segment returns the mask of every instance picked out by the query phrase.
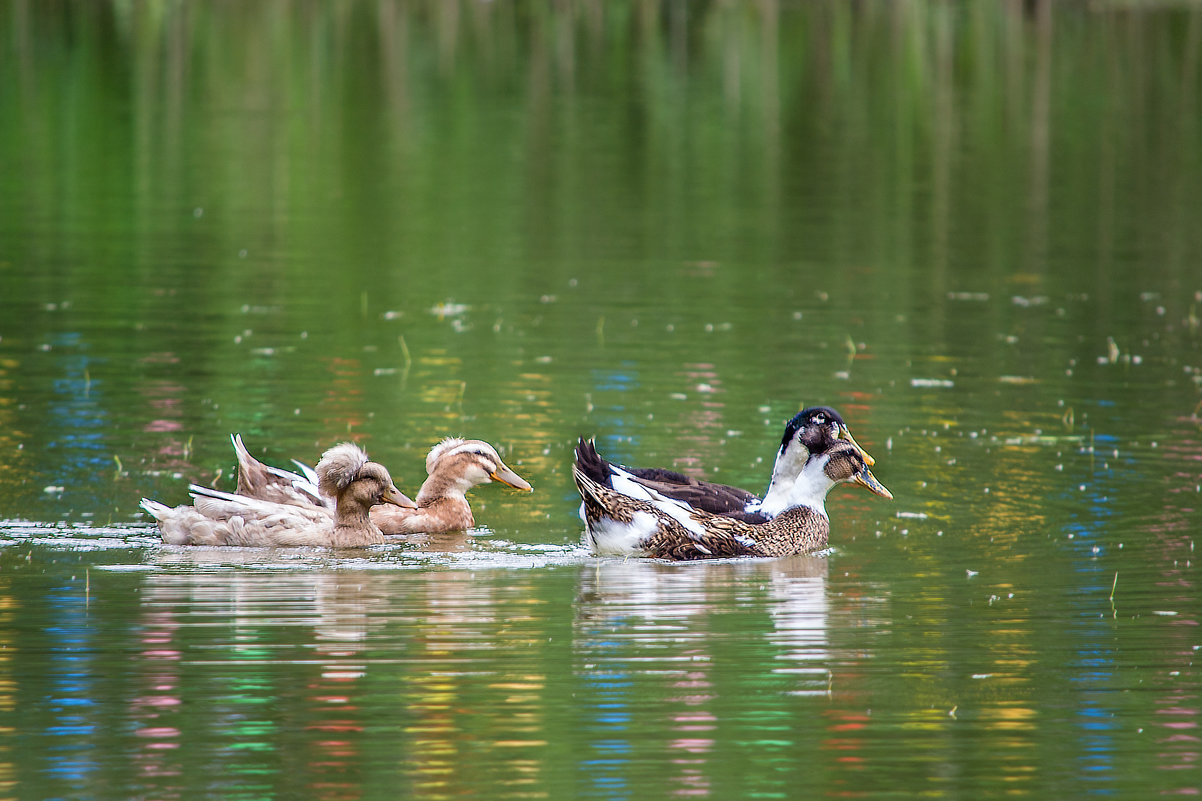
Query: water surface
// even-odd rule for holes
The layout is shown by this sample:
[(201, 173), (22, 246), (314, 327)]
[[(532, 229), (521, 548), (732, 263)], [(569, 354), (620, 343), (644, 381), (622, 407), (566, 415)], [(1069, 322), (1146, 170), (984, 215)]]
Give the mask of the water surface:
[[(0, 21), (0, 363), (0, 727), (0, 796), (16, 798), (431, 798), (1152, 797), (1195, 793), (1202, 783), (1195, 554), (1201, 487), (1202, 138), (1198, 100), (1202, 15), (1191, 6), (1003, 4), (488, 4), (176, 6), (10, 2)], [(837, 407), (872, 454), (894, 503), (843, 487), (831, 494), (832, 551), (817, 557), (688, 565), (591, 557), (581, 546), (569, 455), (580, 434), (617, 462), (671, 467), (762, 491), (785, 418), (816, 402)], [(491, 485), (472, 492), (478, 530), (349, 552), (166, 548), (137, 503), (144, 496), (182, 504), (190, 480), (232, 488), (231, 431), (267, 462), (313, 461), (334, 441), (355, 439), (413, 492), (429, 446), (451, 433), (489, 439), (537, 490), (529, 496)]]

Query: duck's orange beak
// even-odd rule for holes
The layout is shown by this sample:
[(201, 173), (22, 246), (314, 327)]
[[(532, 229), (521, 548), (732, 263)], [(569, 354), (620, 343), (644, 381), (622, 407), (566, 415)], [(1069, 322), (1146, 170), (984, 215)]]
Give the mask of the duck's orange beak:
[(508, 467), (502, 463), (498, 465), (497, 469), (489, 475), (491, 479), (507, 485), (522, 491), (531, 492), (533, 489), (531, 485)]
[(866, 465), (852, 477), (851, 481), (863, 487), (876, 494), (891, 500), (893, 499), (892, 493), (879, 482)]
[(416, 503), (394, 486), (391, 486), (381, 497), (381, 502), (395, 505), (404, 508), (418, 508)]

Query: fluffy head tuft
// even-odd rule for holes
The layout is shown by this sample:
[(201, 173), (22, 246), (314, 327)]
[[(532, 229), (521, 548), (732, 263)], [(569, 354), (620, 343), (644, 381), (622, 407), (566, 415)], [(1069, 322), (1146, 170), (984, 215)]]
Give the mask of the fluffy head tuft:
[(369, 462), (366, 453), (356, 445), (348, 442), (335, 445), (325, 452), (316, 467), (321, 492), (330, 497), (336, 497), (358, 478), (361, 470)]
[(432, 473), (435, 465), (440, 458), (450, 451), (464, 444), (466, 440), (455, 437), (448, 437), (443, 440), (432, 447), (427, 456), (426, 461), (426, 466), (427, 474)]

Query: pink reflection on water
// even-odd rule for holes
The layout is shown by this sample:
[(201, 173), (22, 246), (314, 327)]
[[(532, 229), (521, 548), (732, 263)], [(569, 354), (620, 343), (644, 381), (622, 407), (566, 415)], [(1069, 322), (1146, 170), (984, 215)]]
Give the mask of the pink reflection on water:
[[(1192, 733), (1199, 728), (1198, 718), (1200, 713), (1197, 696), (1180, 693), (1165, 698), (1157, 712), (1157, 724), (1165, 733), (1155, 741), (1160, 750), (1156, 753), (1157, 769), (1165, 771), (1189, 771), (1190, 777), (1195, 775), (1200, 763), (1202, 738)], [(1199, 793), (1196, 781), (1190, 781), (1185, 786), (1163, 791), (1167, 795), (1195, 795)]]
[[(139, 662), (146, 672), (138, 680), (144, 692), (130, 701), (130, 718), (142, 724), (134, 730), (141, 743), (140, 749), (133, 756), (139, 775), (148, 779), (175, 778), (183, 773), (177, 757), (171, 756), (181, 748), (181, 730), (171, 724), (181, 705), (182, 699), (178, 696), (180, 651), (171, 647), (178, 624), (171, 612), (155, 611), (147, 615)], [(157, 797), (180, 798), (180, 787), (155, 784), (159, 792), (170, 791)]]
[[(1193, 572), (1195, 553), (1197, 496), (1202, 474), (1195, 468), (1202, 459), (1202, 441), (1197, 438), (1197, 418), (1193, 416), (1177, 420), (1180, 427), (1171, 434), (1163, 449), (1164, 459), (1178, 468), (1169, 475), (1164, 503), (1150, 504), (1155, 516), (1146, 530), (1156, 538), (1153, 545), (1160, 568), (1155, 585), (1160, 591), (1157, 603), (1174, 614), (1166, 623), (1161, 662), (1173, 667), (1170, 676), (1175, 683), (1192, 672), (1199, 619), (1185, 611), (1196, 607), (1197, 590)], [(1154, 725), (1160, 730), (1157, 741), (1156, 768), (1163, 771), (1187, 771), (1183, 786), (1162, 791), (1162, 795), (1199, 795), (1197, 772), (1202, 760), (1202, 738), (1197, 735), (1202, 707), (1198, 695), (1175, 689), (1159, 701)]]
[[(172, 435), (156, 441), (154, 467), (159, 470), (170, 470), (189, 472), (194, 470), (188, 456), (188, 443), (178, 434), (184, 430), (185, 400), (188, 394), (188, 388), (178, 382), (163, 380), (148, 380), (140, 385), (139, 391), (147, 409), (146, 420), (141, 429), (147, 433)], [(166, 362), (170, 354), (156, 354), (156, 359)]]
[[(672, 703), (682, 704), (686, 709), (671, 716), (674, 731), (686, 735), (666, 743), (670, 751), (682, 754), (671, 758), (670, 763), (678, 767), (678, 774), (671, 779), (678, 785), (672, 792), (673, 796), (688, 797), (707, 796), (711, 794), (711, 784), (706, 770), (708, 755), (715, 745), (713, 738), (695, 736), (700, 732), (711, 731), (716, 728), (716, 717), (710, 711), (696, 708), (714, 700), (716, 694), (707, 691), (712, 689), (712, 684), (705, 670), (691, 670), (670, 685), (687, 693), (667, 699)], [(709, 656), (700, 651), (690, 653), (695, 658)]]

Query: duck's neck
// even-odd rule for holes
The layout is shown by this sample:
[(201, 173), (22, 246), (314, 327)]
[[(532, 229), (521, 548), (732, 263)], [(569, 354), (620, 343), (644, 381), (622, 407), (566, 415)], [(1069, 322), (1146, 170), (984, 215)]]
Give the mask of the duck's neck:
[(461, 501), (466, 504), (465, 492), (472, 486), (456, 478), (439, 472), (435, 472), (427, 478), (420, 488), (415, 500), (419, 507), (425, 507), (440, 499), (451, 499)]
[(438, 515), (439, 520), (446, 520), (446, 525), (464, 529), (473, 528), (474, 522), (470, 506), (464, 494), (470, 487), (452, 477), (435, 473), (427, 478), (416, 496), (415, 501), (421, 509)]
[(421, 504), (421, 508), (438, 528), (444, 530), (466, 530), (474, 527), (474, 520), (470, 506), (463, 495), (449, 497), (437, 498), (426, 504)]
[(385, 542), (381, 531), (372, 521), (369, 514), (369, 508), (357, 503), (343, 502), (337, 504), (332, 545), (346, 547)]
[(825, 518), (825, 497), (833, 483), (825, 473), (827, 457), (823, 456), (810, 457), (806, 449), (794, 444), (777, 458), (769, 488), (759, 506), (759, 511), (772, 518), (793, 507), (807, 507)]

